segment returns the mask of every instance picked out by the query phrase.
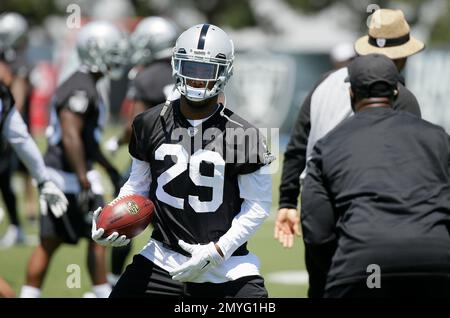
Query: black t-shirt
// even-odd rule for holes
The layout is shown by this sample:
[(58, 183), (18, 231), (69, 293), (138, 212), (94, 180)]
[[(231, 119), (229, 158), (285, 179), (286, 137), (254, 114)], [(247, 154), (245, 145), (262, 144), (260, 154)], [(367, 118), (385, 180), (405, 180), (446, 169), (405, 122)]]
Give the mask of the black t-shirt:
[(161, 60), (163, 61), (157, 61), (140, 71), (132, 83), (127, 94), (127, 97), (132, 100), (142, 101), (148, 108), (158, 105), (165, 102), (168, 94), (171, 90), (174, 83), (174, 80), (172, 76), (172, 68), (169, 61)]
[[(238, 176), (256, 171), (268, 162), (269, 157), (265, 144), (264, 139), (254, 127), (222, 105), (218, 105), (218, 110), (199, 126), (193, 127), (180, 112), (178, 99), (168, 109), (164, 117), (159, 116), (163, 105), (157, 106), (137, 116), (134, 121), (132, 137), (129, 146), (129, 152), (136, 159), (149, 162), (151, 173), (151, 182), (149, 197), (155, 204), (156, 212), (152, 237), (171, 249), (183, 254), (187, 254), (178, 246), (178, 239), (191, 243), (203, 243), (216, 242), (231, 226), (233, 218), (240, 212), (242, 201), (238, 184)], [(250, 137), (233, 143), (232, 133), (237, 133), (237, 129), (245, 130)], [(243, 255), (247, 254), (246, 243), (235, 251), (235, 255)]]
[(54, 95), (52, 100), (50, 124), (48, 136), (49, 146), (44, 159), (48, 166), (68, 172), (74, 172), (66, 157), (61, 138), (61, 130), (59, 114), (62, 109), (67, 109), (83, 118), (84, 125), (81, 136), (83, 143), (88, 169), (90, 169), (94, 160), (93, 156), (99, 140), (99, 135), (102, 128), (101, 120), (104, 115), (104, 106), (96, 89), (96, 83), (92, 76), (88, 73), (77, 71), (58, 87)]
[(368, 265), (373, 264), (380, 266), (382, 276), (437, 273), (450, 275), (450, 179), (449, 171), (450, 147), (448, 136), (443, 129), (405, 112), (397, 112), (391, 109), (375, 108), (362, 111), (345, 121), (316, 143), (308, 168), (302, 195), (302, 219), (303, 233), (310, 262), (323, 265), (327, 263), (324, 253), (329, 253), (325, 247), (333, 241), (337, 241), (337, 248), (328, 255), (331, 265), (328, 275), (327, 287), (368, 279)]

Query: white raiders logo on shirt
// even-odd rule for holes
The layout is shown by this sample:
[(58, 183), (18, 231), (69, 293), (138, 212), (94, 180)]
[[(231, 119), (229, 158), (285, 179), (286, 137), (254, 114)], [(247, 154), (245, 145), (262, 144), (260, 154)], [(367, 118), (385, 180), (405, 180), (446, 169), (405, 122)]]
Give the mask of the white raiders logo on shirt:
[(82, 113), (86, 112), (87, 109), (89, 104), (89, 100), (86, 92), (84, 91), (75, 91), (68, 101), (68, 106), (71, 111), (78, 113)]
[(187, 132), (190, 137), (193, 137), (198, 131), (199, 130), (195, 127), (188, 127)]

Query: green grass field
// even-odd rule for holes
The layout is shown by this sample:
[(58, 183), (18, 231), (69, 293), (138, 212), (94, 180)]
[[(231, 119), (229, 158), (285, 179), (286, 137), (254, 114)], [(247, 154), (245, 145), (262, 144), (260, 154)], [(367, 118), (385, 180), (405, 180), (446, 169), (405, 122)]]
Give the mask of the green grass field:
[[(292, 249), (283, 249), (279, 243), (273, 239), (273, 231), (275, 208), (274, 204), (270, 216), (249, 243), (250, 250), (260, 258), (262, 274), (265, 278), (270, 297), (306, 297), (307, 285), (304, 274), (300, 272), (305, 270), (303, 254), (303, 246), (301, 239), (297, 239)], [(42, 297), (81, 297), (86, 292), (90, 290), (90, 281), (86, 264), (86, 248), (88, 244), (84, 241), (76, 246), (63, 246), (55, 255), (47, 274), (43, 289)], [(28, 260), (33, 250), (33, 246), (17, 246), (7, 249), (0, 249), (0, 274), (14, 289), (18, 294), (25, 279), (25, 273)], [(66, 286), (66, 281), (70, 274), (66, 270), (70, 264), (78, 264), (81, 269), (81, 287), (71, 289)], [(127, 155), (127, 150), (123, 147), (116, 156), (110, 159), (120, 170), (124, 170), (128, 164)], [(134, 240), (133, 254), (138, 253), (150, 236), (150, 230), (146, 230)], [(24, 213), (20, 213), (27, 235), (37, 237), (38, 233), (37, 227), (31, 227), (24, 219)], [(278, 186), (280, 177), (279, 173), (273, 176), (273, 199), (274, 203), (278, 201)], [(0, 225), (0, 236), (4, 233), (8, 223), (7, 217)], [(18, 193), (19, 201), (19, 211), (23, 212), (23, 193)], [(109, 128), (106, 135), (110, 135), (118, 129)], [(45, 148), (44, 141), (40, 139), (39, 144), (41, 148)], [(111, 187), (105, 182), (105, 187), (111, 191)], [(132, 254), (127, 261), (131, 262)], [(110, 195), (105, 198), (110, 200)]]

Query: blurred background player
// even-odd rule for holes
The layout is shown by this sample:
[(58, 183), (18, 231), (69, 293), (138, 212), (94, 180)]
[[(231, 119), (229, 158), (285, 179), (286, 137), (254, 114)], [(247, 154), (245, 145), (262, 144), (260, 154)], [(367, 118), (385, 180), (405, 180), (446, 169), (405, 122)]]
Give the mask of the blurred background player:
[[(97, 21), (89, 23), (80, 30), (77, 36), (77, 50), (80, 62), (80, 68), (58, 87), (53, 98), (50, 125), (47, 132), (49, 146), (45, 158), (51, 177), (68, 198), (69, 204), (67, 215), (58, 220), (50, 216), (41, 218), (41, 243), (34, 251), (29, 261), (26, 280), (26, 285), (22, 287), (21, 297), (39, 297), (45, 274), (54, 253), (62, 243), (76, 244), (80, 238), (90, 238), (91, 211), (98, 206), (103, 206), (103, 189), (99, 173), (93, 169), (93, 163), (97, 162), (104, 167), (116, 189), (120, 188), (121, 180), (119, 173), (106, 159), (101, 152), (99, 144), (106, 115), (105, 106), (96, 87), (97, 81), (105, 75), (113, 79), (121, 77), (127, 63), (128, 45), (124, 34), (113, 23)], [(98, 297), (107, 297), (111, 289), (106, 280), (105, 249), (89, 240), (87, 261), (89, 272), (93, 285), (92, 291)]]
[[(153, 16), (145, 18), (139, 22), (134, 31), (130, 36), (131, 56), (131, 63), (133, 67), (129, 74), (131, 78), (131, 82), (127, 97), (130, 108), (128, 111), (129, 115), (128, 123), (123, 132), (119, 137), (113, 137), (106, 142), (106, 149), (112, 153), (116, 152), (121, 145), (128, 145), (132, 132), (132, 120), (139, 114), (148, 109), (165, 102), (173, 92), (174, 82), (172, 75), (171, 59), (172, 51), (179, 33), (178, 27), (171, 20), (161, 17)], [(126, 259), (132, 248), (132, 243), (122, 247), (116, 247), (112, 249), (111, 269), (112, 273), (108, 275), (108, 282), (115, 284), (123, 270)], [(125, 173), (128, 179), (129, 170)]]
[[(31, 85), (29, 80), (30, 68), (26, 55), (28, 24), (25, 18), (19, 14), (15, 13), (4, 13), (0, 15), (0, 62), (3, 66), (0, 69), (0, 80), (9, 87), (14, 97), (16, 107), (22, 116), (29, 129), (30, 120), (29, 116), (30, 112), (30, 108)], [(0, 169), (1, 190), (11, 223), (4, 236), (0, 241), (0, 245), (4, 247), (8, 247), (16, 243), (23, 242), (25, 237), (19, 221), (16, 198), (14, 193), (11, 188), (11, 177), (16, 169), (23, 174), (25, 183), (25, 210), (27, 217), (30, 221), (34, 221), (36, 218), (38, 207), (35, 187), (32, 185), (31, 178), (26, 168), (17, 158), (13, 152), (6, 150), (2, 162)]]
[(6, 145), (10, 145), (17, 155), (27, 168), (38, 184), (40, 192), (39, 198), (42, 215), (48, 215), (50, 209), (52, 217), (59, 218), (66, 213), (68, 201), (64, 195), (49, 178), (49, 174), (42, 157), (37, 146), (29, 134), (26, 126), (21, 116), (15, 107), (14, 99), (8, 88), (0, 82), (0, 153)]
[[(150, 241), (127, 268), (114, 288), (110, 297), (178, 297), (182, 296), (225, 297), (267, 297), (264, 281), (259, 272), (259, 259), (247, 250), (246, 243), (268, 216), (271, 203), (271, 176), (261, 172), (261, 168), (269, 163), (265, 155), (269, 155), (260, 135), (251, 137), (253, 144), (246, 144), (247, 138), (243, 142), (245, 150), (241, 153), (229, 152), (229, 148), (237, 149), (235, 138), (228, 138), (231, 129), (249, 130), (256, 134), (258, 130), (218, 102), (218, 95), (224, 88), (232, 74), (234, 55), (234, 44), (226, 33), (215, 25), (202, 24), (191, 27), (181, 34), (173, 51), (172, 67), (181, 97), (174, 101), (168, 101), (137, 116), (133, 123), (133, 131), (129, 147), (133, 162), (130, 177), (121, 189), (119, 197), (129, 194), (139, 194), (151, 198), (155, 205), (154, 229)], [(130, 240), (116, 232), (106, 238), (102, 237), (104, 230), (96, 227), (96, 218), (101, 211), (100, 207), (94, 214), (92, 236), (99, 244), (126, 245)], [(218, 134), (215, 138), (202, 137), (209, 128), (215, 129)], [(177, 135), (177, 131), (185, 133), (181, 139)], [(235, 155), (243, 160), (236, 161)]]
[(131, 81), (130, 87), (126, 97), (131, 103), (129, 121), (124, 132), (120, 136), (109, 140), (107, 145), (107, 149), (113, 152), (123, 145), (127, 145), (130, 139), (131, 133), (131, 125), (135, 116), (148, 109), (165, 102), (173, 90), (174, 82), (172, 75), (171, 59), (172, 51), (179, 33), (178, 28), (173, 22), (166, 18), (154, 16), (145, 18), (139, 22), (134, 31), (130, 36), (131, 55), (130, 56), (133, 68), (129, 74)]

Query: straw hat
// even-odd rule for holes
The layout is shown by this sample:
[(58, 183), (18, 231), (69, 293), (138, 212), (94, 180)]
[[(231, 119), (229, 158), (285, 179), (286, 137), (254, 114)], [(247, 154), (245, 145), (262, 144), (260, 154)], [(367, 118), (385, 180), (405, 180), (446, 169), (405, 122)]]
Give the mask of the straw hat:
[(360, 55), (365, 55), (373, 53), (377, 53), (386, 55), (391, 59), (397, 59), (407, 57), (417, 53), (424, 49), (425, 45), (420, 41), (411, 36), (410, 35), (410, 28), (401, 10), (381, 9), (375, 12), (372, 17), (369, 29), (369, 35), (364, 36), (357, 40), (355, 44), (355, 51)]

